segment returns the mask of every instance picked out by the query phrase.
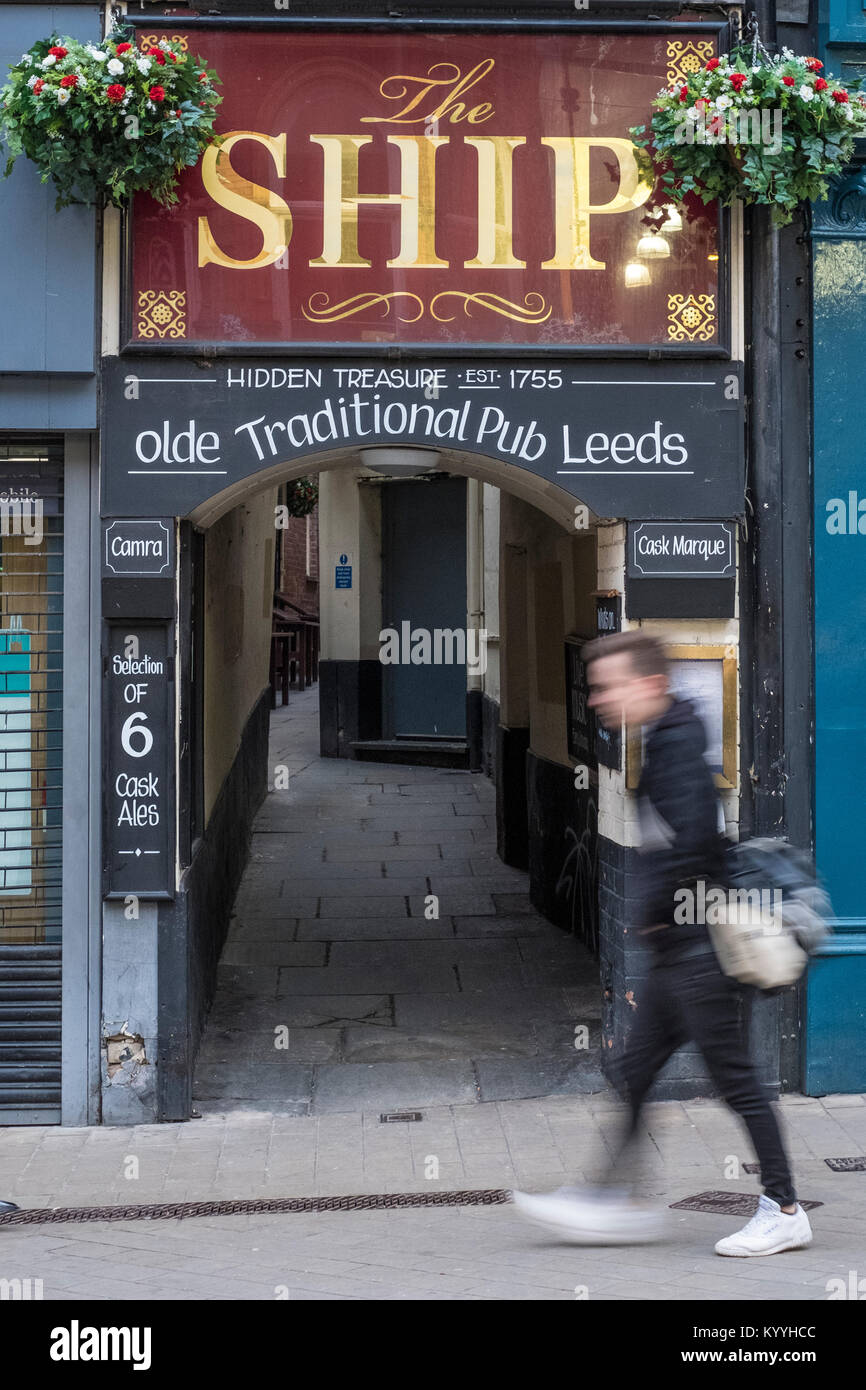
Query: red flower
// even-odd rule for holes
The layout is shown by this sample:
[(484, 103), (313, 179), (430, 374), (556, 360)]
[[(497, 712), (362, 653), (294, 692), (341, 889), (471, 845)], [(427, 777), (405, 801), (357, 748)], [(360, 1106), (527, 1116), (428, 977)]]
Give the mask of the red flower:
[(819, 77), (815, 83), (815, 91), (821, 91), (827, 89), (828, 83), (823, 78)]
[(39, 94), (43, 88), (45, 84), (43, 79), (39, 79), (33, 86), (33, 90), (34, 94)]
[(785, 76), (781, 79), (786, 86), (793, 87), (795, 84), (795, 79), (791, 76)]
[(132, 46), (129, 42), (124, 42), (117, 45), (116, 52), (118, 55), (130, 50)]
[(808, 70), (815, 72), (820, 71), (823, 67), (823, 63), (819, 60), (813, 57), (807, 57), (805, 60), (805, 64)]
[(50, 55), (55, 57), (58, 61), (67, 56), (68, 51), (65, 47), (59, 46), (53, 46), (48, 51)]
[(118, 102), (122, 100), (126, 93), (126, 87), (120, 84), (113, 84), (107, 87), (107, 97), (112, 101)]
[(696, 109), (703, 111), (708, 108), (710, 104), (709, 99), (702, 97), (696, 100), (695, 105)]
[(165, 98), (165, 91), (163, 87), (159, 85), (155, 85), (150, 88), (149, 95), (150, 100), (154, 102), (162, 102)]
[(199, 75), (199, 82), (203, 82), (207, 81), (207, 77), (206, 73), (203, 73)]
[(152, 47), (147, 50), (148, 55), (154, 58), (159, 65), (165, 65), (166, 60), (163, 51), (156, 47)]
[(747, 82), (747, 78), (746, 74), (735, 72), (730, 77), (731, 84), (738, 93)]
[(78, 77), (74, 74), (70, 74), (63, 77), (60, 82), (60, 88), (73, 88), (77, 85)]
[(847, 103), (849, 99), (847, 92), (837, 89), (832, 92), (832, 96), (835, 101), (840, 104)]
[(174, 114), (176, 118), (180, 119), (182, 115), (182, 113), (180, 110), (176, 110)]
[(716, 57), (713, 57), (706, 63), (705, 67), (707, 71), (712, 71), (718, 68), (720, 60)]
[(687, 85), (683, 85), (680, 89), (680, 101), (686, 101), (688, 97), (689, 90)]
[(178, 61), (177, 56), (173, 51), (169, 50), (168, 52), (168, 56), (175, 64)]

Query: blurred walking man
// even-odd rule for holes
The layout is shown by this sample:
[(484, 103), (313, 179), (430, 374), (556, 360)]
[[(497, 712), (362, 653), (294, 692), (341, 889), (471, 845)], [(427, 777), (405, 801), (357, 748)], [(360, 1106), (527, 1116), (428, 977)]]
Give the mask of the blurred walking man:
[(604, 727), (645, 726), (645, 760), (638, 791), (642, 846), (641, 913), (636, 928), (653, 951), (645, 987), (638, 993), (635, 1021), (617, 1070), (617, 1085), (628, 1105), (627, 1122), (598, 1189), (565, 1188), (548, 1195), (513, 1194), (517, 1210), (530, 1221), (577, 1243), (631, 1244), (657, 1239), (664, 1229), (661, 1214), (636, 1201), (622, 1178), (635, 1155), (641, 1108), (652, 1083), (672, 1054), (688, 1039), (698, 1045), (717, 1091), (746, 1125), (760, 1164), (764, 1191), (755, 1214), (742, 1230), (716, 1243), (718, 1255), (762, 1256), (809, 1245), (812, 1235), (808, 1217), (797, 1202), (791, 1172), (776, 1117), (739, 1034), (736, 985), (720, 970), (705, 924), (674, 923), (675, 891), (718, 878), (722, 868), (723, 838), (720, 832), (720, 804), (712, 775), (704, 758), (705, 732), (691, 702), (674, 697), (669, 687), (667, 656), (659, 641), (638, 630), (602, 637), (584, 647), (592, 705)]

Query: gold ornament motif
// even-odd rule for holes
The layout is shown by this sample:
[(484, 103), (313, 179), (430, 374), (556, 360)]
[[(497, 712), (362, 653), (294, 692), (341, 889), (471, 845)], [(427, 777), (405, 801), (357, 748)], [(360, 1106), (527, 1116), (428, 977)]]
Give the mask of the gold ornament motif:
[(678, 82), (687, 82), (690, 76), (703, 67), (707, 60), (714, 56), (714, 44), (708, 40), (687, 41), (669, 40), (667, 44), (667, 83), (672, 84)]
[[(140, 46), (142, 50), (152, 47), (157, 46), (161, 38), (165, 39), (166, 35), (153, 34), (148, 35), (142, 35), (140, 38)], [(177, 46), (184, 52), (188, 52), (188, 40), (185, 36), (179, 35), (170, 35), (167, 40), (173, 45)]]
[(450, 297), (456, 297), (463, 300), (463, 309), (466, 316), (471, 316), (471, 305), (475, 305), (516, 321), (526, 323), (542, 323), (550, 317), (552, 308), (540, 293), (531, 292), (526, 295), (523, 304), (510, 301), (501, 296), (488, 292), (474, 293), (456, 290), (449, 290), (438, 293), (430, 303), (430, 313), (437, 322), (452, 322), (455, 315), (446, 316), (436, 313), (436, 306), (438, 302)]
[[(424, 315), (424, 302), (415, 294), (405, 291), (401, 292), (381, 293), (370, 292), (353, 296), (348, 299), (333, 305), (329, 304), (330, 296), (322, 291), (313, 294), (302, 309), (305, 318), (312, 322), (333, 322), (360, 314), (372, 309), (378, 304), (382, 304), (382, 316), (386, 317), (392, 300), (403, 298), (414, 300), (418, 307), (418, 311), (411, 319), (398, 314), (398, 321), (405, 323), (414, 323)], [(313, 301), (319, 301), (318, 307)]]
[(186, 291), (138, 291), (138, 337), (145, 339), (152, 339), (156, 336), (163, 340), (167, 336), (172, 339), (186, 338)]
[(692, 341), (706, 342), (714, 337), (716, 328), (715, 313), (715, 296), (710, 294), (688, 295), (668, 294), (668, 339), (675, 342)]

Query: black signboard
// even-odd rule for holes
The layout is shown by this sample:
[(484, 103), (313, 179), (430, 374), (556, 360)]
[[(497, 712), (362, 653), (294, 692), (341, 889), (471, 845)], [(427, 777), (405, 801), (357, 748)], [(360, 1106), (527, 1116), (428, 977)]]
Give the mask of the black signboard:
[(173, 641), (171, 624), (136, 621), (106, 623), (103, 666), (105, 722), (104, 787), (104, 853), (103, 892), (105, 897), (173, 898), (175, 894), (174, 733), (175, 721)]
[(728, 617), (734, 614), (736, 567), (736, 528), (733, 522), (724, 520), (664, 521), (641, 520), (629, 523), (627, 539), (626, 598), (628, 618), (666, 617)]
[[(595, 750), (598, 763), (612, 770), (620, 771), (622, 767), (622, 741), (621, 730), (607, 730), (596, 718), (595, 723)], [(597, 597), (597, 636), (603, 636), (620, 631), (621, 625), (622, 599), (618, 596)]]
[(723, 521), (668, 522), (641, 521), (628, 525), (627, 571), (628, 577), (641, 578), (723, 579), (735, 576), (735, 535), (733, 523)]
[(589, 638), (568, 635), (565, 640), (567, 743), (569, 757), (577, 764), (592, 767), (595, 763), (594, 734), (595, 718), (588, 704), (587, 668), (580, 655), (582, 646)]
[(104, 577), (155, 577), (166, 578), (173, 575), (175, 566), (174, 545), (174, 521), (170, 518), (147, 520), (135, 519), (113, 520), (103, 524), (102, 572)]
[(102, 514), (107, 517), (186, 516), (207, 500), (258, 473), (294, 460), (353, 455), (362, 447), (400, 444), (475, 454), (522, 469), (560, 487), (601, 516), (654, 518), (737, 517), (744, 513), (741, 364), (711, 360), (586, 362), (577, 359), (546, 367), (532, 360), (493, 366), (471, 358), (423, 364), (365, 359), (312, 360), (304, 365), (277, 359), (184, 359), (125, 356), (103, 359), (103, 421)]

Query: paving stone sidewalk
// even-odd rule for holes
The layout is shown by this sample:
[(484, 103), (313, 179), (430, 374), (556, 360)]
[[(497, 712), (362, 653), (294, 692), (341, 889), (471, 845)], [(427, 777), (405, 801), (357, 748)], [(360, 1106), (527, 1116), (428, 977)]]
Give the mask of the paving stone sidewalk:
[[(518, 1221), (511, 1207), (354, 1211), (0, 1228), (0, 1278), (43, 1278), (46, 1299), (116, 1299), (120, 1280), (140, 1299), (275, 1299), (469, 1299), (827, 1299), (829, 1281), (866, 1277), (866, 1173), (831, 1173), (822, 1159), (866, 1153), (866, 1096), (789, 1097), (779, 1103), (802, 1197), (824, 1203), (811, 1214), (816, 1239), (810, 1249), (764, 1260), (724, 1261), (712, 1253), (715, 1240), (741, 1225), (743, 1218), (684, 1211), (671, 1212), (671, 1234), (663, 1244), (634, 1250), (560, 1247)], [(301, 1196), (513, 1187), (540, 1190), (589, 1177), (617, 1113), (608, 1096), (558, 1096), (542, 1099), (428, 1108), (421, 1123), (380, 1124), (378, 1114), (291, 1116), (236, 1110), (184, 1124), (126, 1129), (17, 1128), (0, 1131), (0, 1192), (23, 1206), (111, 1205), (246, 1197)], [(708, 1189), (757, 1193), (757, 1179), (741, 1172), (751, 1157), (735, 1118), (716, 1101), (652, 1103), (646, 1113), (647, 1192), (666, 1204)]]

